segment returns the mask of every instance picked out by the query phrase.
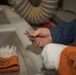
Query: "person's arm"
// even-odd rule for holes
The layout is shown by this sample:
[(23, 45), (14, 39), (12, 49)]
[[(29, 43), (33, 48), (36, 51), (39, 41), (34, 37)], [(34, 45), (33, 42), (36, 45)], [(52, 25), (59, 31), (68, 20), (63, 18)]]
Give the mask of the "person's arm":
[(63, 25), (59, 25), (59, 26), (53, 28), (49, 28), (50, 31), (52, 36), (52, 42), (54, 43), (58, 43), (67, 44), (71, 42), (75, 39), (76, 33), (76, 19), (71, 22), (69, 23), (64, 23)]

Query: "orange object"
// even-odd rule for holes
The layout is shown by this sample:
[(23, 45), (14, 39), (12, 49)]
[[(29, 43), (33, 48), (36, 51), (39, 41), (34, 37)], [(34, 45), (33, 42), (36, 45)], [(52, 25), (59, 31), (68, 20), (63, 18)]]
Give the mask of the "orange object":
[(58, 71), (60, 75), (76, 75), (76, 47), (73, 47), (72, 46), (65, 48), (62, 52), (60, 57), (59, 68), (58, 66)]
[(19, 70), (20, 67), (19, 66), (18, 57), (16, 56), (11, 56), (13, 57), (5, 58), (0, 57), (0, 72), (6, 72), (15, 71)]

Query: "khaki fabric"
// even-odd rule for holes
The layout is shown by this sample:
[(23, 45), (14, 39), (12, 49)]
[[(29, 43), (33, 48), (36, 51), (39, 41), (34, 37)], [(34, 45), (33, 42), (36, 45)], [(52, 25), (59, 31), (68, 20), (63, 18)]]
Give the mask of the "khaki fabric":
[(73, 47), (72, 46), (65, 48), (62, 52), (60, 57), (59, 68), (58, 66), (58, 71), (60, 74), (61, 75), (76, 75), (76, 47)]

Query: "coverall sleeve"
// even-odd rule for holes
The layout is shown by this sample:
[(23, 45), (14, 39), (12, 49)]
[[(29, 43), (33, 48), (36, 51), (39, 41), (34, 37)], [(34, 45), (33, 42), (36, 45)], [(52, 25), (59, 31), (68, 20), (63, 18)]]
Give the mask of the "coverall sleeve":
[(57, 26), (53, 28), (49, 28), (50, 31), (52, 36), (52, 42), (55, 43), (67, 44), (72, 42), (72, 40), (73, 42), (76, 37), (76, 19), (75, 19), (69, 23), (65, 22), (64, 24), (60, 25)]

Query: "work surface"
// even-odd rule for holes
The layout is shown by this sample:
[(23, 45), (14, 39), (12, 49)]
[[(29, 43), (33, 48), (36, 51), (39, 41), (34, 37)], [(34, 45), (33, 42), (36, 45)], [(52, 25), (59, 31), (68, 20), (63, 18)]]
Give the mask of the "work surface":
[[(36, 60), (33, 59), (31, 55), (31, 54), (28, 53), (28, 51), (30, 51), (38, 55), (39, 54), (40, 54), (42, 49), (36, 47), (32, 45), (25, 47), (24, 46), (21, 40), (20, 39), (19, 34), (23, 40), (25, 38), (25, 40), (24, 40), (26, 43), (25, 46), (28, 42), (26, 42), (26, 41), (28, 41), (24, 35), (24, 38), (22, 38), (23, 32), (24, 30), (27, 29), (28, 26), (24, 27), (21, 26), (24, 26), (26, 22), (23, 23), (22, 21), (21, 24), (19, 23), (21, 25), (17, 25), (18, 27), (16, 32), (16, 30), (14, 31), (9, 30), (8, 26), (9, 28), (10, 24), (13, 25), (15, 24), (11, 24), (8, 19), (9, 18), (9, 15), (8, 18), (6, 16), (3, 11), (0, 11), (0, 25), (2, 26), (3, 25), (4, 28), (2, 31), (1, 33), (0, 31), (0, 48), (2, 46), (6, 46), (7, 45), (12, 46), (13, 45), (17, 47), (18, 59), (19, 59), (20, 69), (19, 71), (6, 73), (0, 73), (0, 75), (34, 75), (39, 73), (39, 69), (38, 71), (39, 66), (38, 65), (40, 61), (36, 59)], [(54, 71), (56, 70), (47, 71), (44, 69), (43, 69), (47, 74), (44, 75), (49, 75), (50, 72), (50, 75), (59, 75)], [(5, 28), (6, 28), (8, 29), (6, 31), (4, 30)], [(9, 25), (9, 26), (7, 25), (8, 23)], [(23, 30), (22, 28), (23, 28), (25, 29)], [(12, 14), (11, 16), (13, 17)], [(18, 29), (21, 28), (20, 30)], [(0, 30), (1, 31), (2, 28)], [(7, 26), (5, 27), (4, 26)], [(22, 32), (21, 30), (22, 29)]]
[(29, 56), (26, 50), (28, 49), (25, 49), (25, 48), (19, 39), (15, 32), (3, 32), (1, 33), (0, 34), (0, 47), (3, 46), (7, 45), (12, 46), (13, 45), (17, 47), (18, 56), (20, 67), (20, 71), (7, 73), (0, 73), (0, 75), (31, 75), (37, 73), (38, 73), (38, 72), (32, 60)]

